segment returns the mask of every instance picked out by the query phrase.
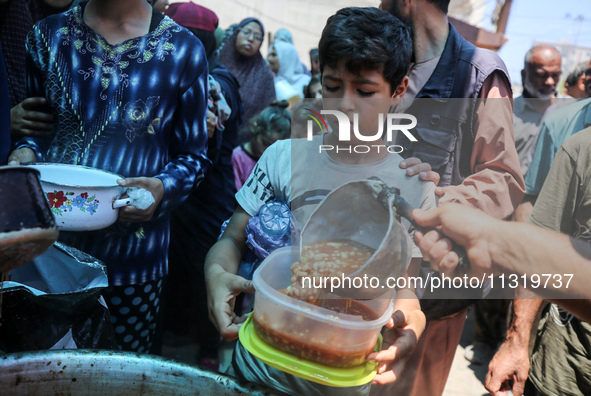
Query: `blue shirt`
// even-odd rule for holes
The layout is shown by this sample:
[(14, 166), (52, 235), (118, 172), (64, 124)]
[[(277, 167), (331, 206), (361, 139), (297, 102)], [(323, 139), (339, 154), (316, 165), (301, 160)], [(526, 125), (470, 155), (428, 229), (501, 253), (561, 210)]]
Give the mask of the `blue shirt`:
[(107, 266), (110, 283), (115, 286), (141, 283), (157, 279), (167, 274), (167, 254), (169, 242), (169, 212), (183, 202), (200, 181), (210, 162), (206, 157), (207, 139), (206, 116), (208, 80), (208, 65), (202, 44), (191, 33), (168, 18), (154, 13), (149, 34), (112, 45), (82, 21), (83, 8), (79, 6), (64, 13), (48, 17), (34, 26), (27, 39), (28, 96), (43, 96), (47, 98), (55, 121), (55, 133), (47, 139), (29, 138), (19, 141), (19, 147), (31, 147), (42, 161), (84, 165), (117, 173), (125, 177), (157, 177), (163, 181), (164, 197), (152, 221), (144, 223), (118, 223), (106, 229), (92, 232), (61, 233), (61, 240), (104, 261)]
[(562, 144), (571, 136), (576, 133), (591, 125), (591, 98), (582, 100), (557, 110), (547, 116), (542, 124), (530, 167), (525, 179), (526, 189), (526, 194), (537, 196), (540, 192), (552, 164), (553, 160)]

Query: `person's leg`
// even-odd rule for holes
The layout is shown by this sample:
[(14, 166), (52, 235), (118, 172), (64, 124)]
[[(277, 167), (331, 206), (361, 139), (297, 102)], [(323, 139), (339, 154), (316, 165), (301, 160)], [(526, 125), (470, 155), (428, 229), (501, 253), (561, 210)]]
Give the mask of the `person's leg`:
[(120, 350), (131, 351), (142, 353), (147, 353), (150, 349), (156, 329), (156, 319), (159, 309), (159, 303), (162, 286), (162, 279), (135, 285), (123, 286), (115, 286), (107, 288), (102, 293), (109, 308), (117, 345)]

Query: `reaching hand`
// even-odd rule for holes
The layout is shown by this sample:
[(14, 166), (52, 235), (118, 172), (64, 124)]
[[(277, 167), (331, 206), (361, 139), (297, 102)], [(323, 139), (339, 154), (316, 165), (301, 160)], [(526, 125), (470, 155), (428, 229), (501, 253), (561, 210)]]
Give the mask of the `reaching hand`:
[(387, 328), (384, 333), (382, 351), (373, 353), (368, 356), (368, 360), (378, 361), (377, 374), (371, 383), (382, 385), (394, 382), (398, 379), (406, 363), (416, 346), (418, 339), (424, 330), (426, 321), (425, 316), (420, 310), (405, 311), (401, 310), (397, 310), (386, 325)]
[(522, 395), (524, 391), (525, 383), (527, 379), (530, 365), (529, 360), (528, 345), (523, 345), (510, 339), (503, 343), (491, 361), (489, 367), (485, 382), (486, 389), (494, 396), (503, 396), (507, 390), (511, 390), (514, 395)]
[(240, 276), (232, 274), (228, 272), (221, 271), (220, 273), (210, 278), (206, 281), (208, 300), (208, 310), (210, 319), (224, 339), (231, 341), (238, 338), (238, 333), (241, 326), (247, 318), (248, 314), (238, 317), (234, 312), (236, 298), (239, 294), (253, 292), (254, 288), (252, 282)]
[(152, 177), (138, 177), (136, 178), (127, 178), (118, 180), (119, 185), (125, 187), (134, 187), (143, 188), (151, 192), (155, 200), (153, 204), (146, 209), (142, 210), (132, 206), (123, 207), (119, 209), (118, 221), (125, 222), (145, 222), (150, 220), (163, 197), (164, 193), (164, 187), (162, 182), (160, 179)]
[(8, 160), (8, 165), (16, 165), (32, 163), (37, 161), (36, 156), (33, 150), (29, 148), (21, 148), (16, 150), (15, 150), (9, 155)]
[(408, 176), (413, 176), (418, 174), (420, 179), (424, 181), (433, 181), (437, 186), (440, 180), (440, 175), (436, 172), (432, 171), (431, 165), (427, 163), (423, 163), (419, 158), (411, 157), (404, 160), (400, 163), (400, 168), (405, 169)]
[(53, 115), (39, 110), (38, 108), (47, 104), (47, 100), (42, 97), (31, 97), (26, 99), (11, 109), (11, 136), (14, 138), (29, 137), (42, 137), (50, 134), (53, 130)]
[[(418, 209), (413, 212), (413, 217), (418, 224), (424, 227), (440, 227), (444, 234), (460, 245), (464, 247), (471, 264), (471, 268), (475, 276), (496, 271), (493, 265), (490, 247), (491, 235), (504, 224), (480, 211), (456, 204), (449, 203), (427, 211)], [(451, 250), (451, 243), (449, 239), (443, 238), (434, 230), (425, 235), (417, 231), (414, 237), (417, 245), (421, 250), (424, 260), (429, 261), (433, 269), (443, 273), (452, 274), (458, 265), (458, 255)]]

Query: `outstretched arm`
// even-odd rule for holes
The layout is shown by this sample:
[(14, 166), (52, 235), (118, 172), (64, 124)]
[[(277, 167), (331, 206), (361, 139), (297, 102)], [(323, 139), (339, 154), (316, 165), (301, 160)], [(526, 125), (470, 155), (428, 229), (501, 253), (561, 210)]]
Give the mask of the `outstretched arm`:
[(210, 250), (206, 257), (205, 264), (205, 279), (207, 291), (209, 317), (220, 333), (227, 340), (232, 340), (238, 337), (239, 328), (246, 318), (235, 316), (234, 309), (236, 296), (244, 292), (252, 292), (254, 289), (251, 282), (237, 275), (241, 259), (246, 249), (245, 228), (251, 216), (238, 206), (221, 238)]

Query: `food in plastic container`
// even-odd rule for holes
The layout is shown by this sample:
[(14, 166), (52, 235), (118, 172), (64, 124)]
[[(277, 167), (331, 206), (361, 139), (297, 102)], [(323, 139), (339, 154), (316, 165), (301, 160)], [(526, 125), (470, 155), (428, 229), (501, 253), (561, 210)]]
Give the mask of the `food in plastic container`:
[[(291, 265), (299, 260), (299, 247), (287, 247), (276, 250), (263, 262), (254, 275), (253, 281), (256, 290), (254, 312), (254, 328), (258, 335), (268, 343), (284, 351), (299, 357), (335, 367), (351, 367), (363, 364), (375, 345), (381, 329), (391, 316), (393, 308), (393, 290), (388, 291), (382, 298), (371, 300), (334, 299), (334, 296), (327, 295), (322, 304), (331, 305), (330, 309), (293, 298), (286, 295), (285, 290), (290, 285)], [(354, 315), (342, 313), (346, 308), (350, 314), (352, 308), (363, 315)]]
[(346, 239), (342, 240), (331, 240), (319, 241), (303, 246), (303, 250), (299, 260), (290, 267), (292, 272), (291, 285), (287, 289), (287, 294), (292, 297), (314, 299), (314, 301), (308, 301), (316, 304), (326, 291), (327, 285), (321, 280), (332, 277), (342, 278), (359, 270), (372, 256), (375, 250), (369, 247), (354, 241)]

